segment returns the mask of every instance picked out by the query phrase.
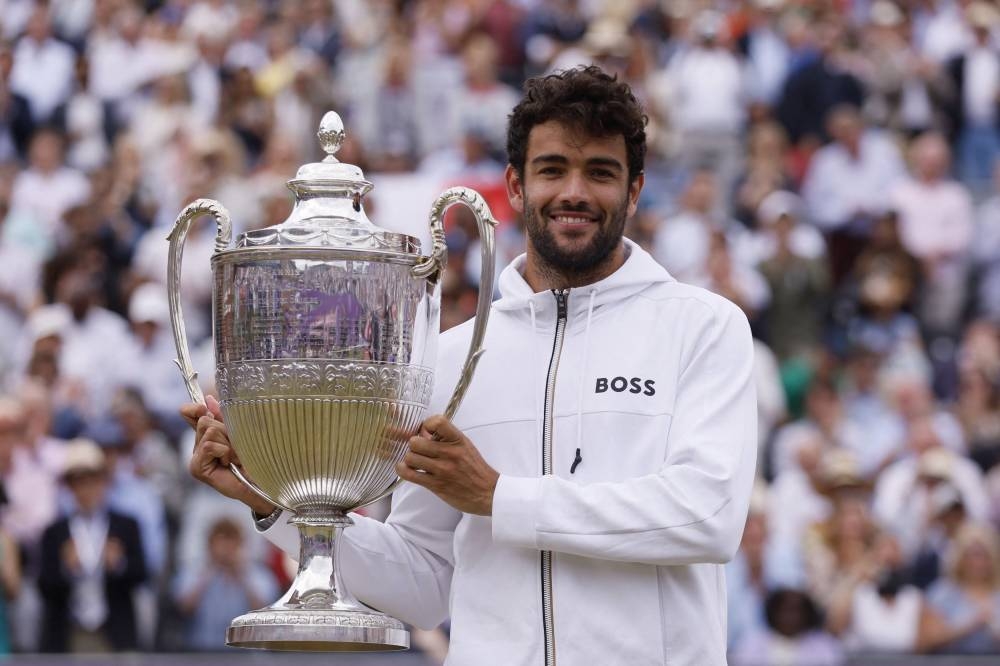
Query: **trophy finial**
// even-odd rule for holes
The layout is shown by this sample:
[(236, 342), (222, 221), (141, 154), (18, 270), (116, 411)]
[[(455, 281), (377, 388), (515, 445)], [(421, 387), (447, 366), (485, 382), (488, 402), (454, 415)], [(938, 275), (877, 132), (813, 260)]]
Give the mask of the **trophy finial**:
[(324, 151), (327, 155), (323, 162), (337, 162), (335, 154), (340, 148), (345, 138), (344, 124), (339, 114), (334, 111), (328, 111), (322, 118), (317, 132), (317, 136)]

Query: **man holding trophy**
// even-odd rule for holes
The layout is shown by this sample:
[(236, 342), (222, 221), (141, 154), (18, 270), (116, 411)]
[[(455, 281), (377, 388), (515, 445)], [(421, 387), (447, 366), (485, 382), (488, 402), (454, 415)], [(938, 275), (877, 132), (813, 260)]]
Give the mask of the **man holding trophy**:
[[(474, 376), (454, 417), (430, 416), (409, 439), (393, 469), (401, 479), (385, 524), (359, 516), (337, 538), (336, 576), (362, 603), (417, 626), (431, 628), (451, 616), (450, 664), (661, 664), (701, 666), (726, 663), (726, 598), (722, 564), (735, 554), (743, 530), (755, 468), (756, 426), (752, 342), (746, 318), (736, 306), (711, 292), (677, 282), (643, 250), (622, 236), (626, 220), (634, 214), (644, 181), (645, 116), (627, 85), (590, 66), (530, 80), (509, 121), (507, 187), (511, 204), (525, 216), (528, 250), (504, 269)], [(281, 508), (244, 484), (231, 470), (237, 462), (260, 484), (238, 440), (232, 415), (213, 402), (185, 406), (181, 412), (198, 430), (192, 475), (253, 509), (259, 530), (288, 552), (299, 553), (300, 536)], [(470, 321), (440, 336), (429, 413), (444, 412), (450, 389), (464, 378), (463, 359), (476, 325)]]

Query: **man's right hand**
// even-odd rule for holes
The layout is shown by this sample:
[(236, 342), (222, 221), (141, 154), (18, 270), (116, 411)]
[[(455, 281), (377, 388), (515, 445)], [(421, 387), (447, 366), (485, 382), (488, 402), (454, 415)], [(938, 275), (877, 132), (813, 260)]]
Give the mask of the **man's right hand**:
[(252, 491), (233, 474), (229, 467), (230, 463), (235, 463), (246, 476), (230, 443), (218, 401), (213, 396), (207, 396), (206, 400), (207, 406), (194, 403), (185, 404), (180, 410), (181, 415), (196, 431), (196, 441), (193, 454), (188, 468), (194, 478), (210, 486), (225, 496), (241, 501), (252, 509), (257, 515), (264, 516), (272, 513), (275, 507)]

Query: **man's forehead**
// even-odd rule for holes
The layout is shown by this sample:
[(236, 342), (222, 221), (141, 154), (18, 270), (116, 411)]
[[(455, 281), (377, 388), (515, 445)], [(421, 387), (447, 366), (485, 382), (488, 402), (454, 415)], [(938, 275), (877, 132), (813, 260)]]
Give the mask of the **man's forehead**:
[(625, 140), (621, 134), (596, 136), (582, 127), (566, 124), (556, 121), (548, 121), (534, 126), (529, 133), (527, 150), (526, 154), (528, 161), (540, 155), (592, 156), (615, 157), (625, 163), (626, 155)]

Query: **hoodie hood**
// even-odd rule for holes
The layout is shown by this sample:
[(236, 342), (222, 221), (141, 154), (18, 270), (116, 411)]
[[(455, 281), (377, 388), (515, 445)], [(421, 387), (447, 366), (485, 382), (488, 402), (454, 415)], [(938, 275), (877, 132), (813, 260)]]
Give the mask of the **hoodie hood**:
[[(604, 306), (624, 300), (657, 284), (676, 281), (652, 256), (631, 240), (624, 238), (626, 260), (618, 270), (598, 282), (570, 289), (568, 304), (570, 321), (575, 320), (580, 313), (586, 314), (591, 307), (594, 315), (598, 315)], [(549, 289), (536, 293), (526, 281), (523, 274), (527, 254), (521, 254), (501, 272), (499, 283), (501, 298), (492, 305), (497, 311), (509, 313), (514, 316), (530, 317), (532, 307), (539, 322), (553, 323), (556, 313), (556, 303)]]

